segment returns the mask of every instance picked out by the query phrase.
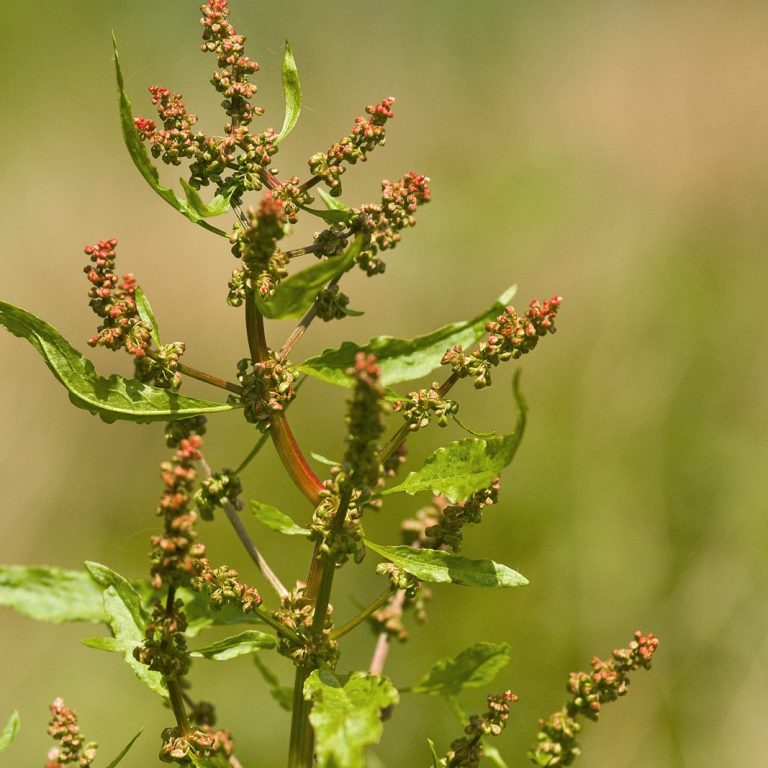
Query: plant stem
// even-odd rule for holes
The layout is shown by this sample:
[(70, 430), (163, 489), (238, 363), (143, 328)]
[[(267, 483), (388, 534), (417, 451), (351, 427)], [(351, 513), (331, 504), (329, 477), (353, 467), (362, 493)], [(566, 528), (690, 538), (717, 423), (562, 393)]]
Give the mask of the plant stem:
[(243, 392), (242, 388), (238, 385), (207, 373), (179, 363), (178, 368), (179, 372), (190, 377), (209, 384), (239, 395)]
[(369, 605), (336, 630), (331, 633), (330, 640), (337, 640), (347, 634), (358, 626), (377, 610), (387, 603), (394, 593), (392, 588), (390, 587), (383, 592)]
[(299, 189), (303, 192), (307, 191), (313, 187), (321, 181), (321, 177), (316, 175), (312, 177), (303, 183), (301, 185)]
[[(312, 470), (297, 444), (283, 411), (272, 412), (270, 419), (270, 432), (276, 449), (289, 475), (293, 481), (315, 507), (319, 501), (323, 485)], [(246, 300), (246, 325), (250, 352), (252, 360), (261, 361), (268, 359), (270, 353), (265, 339), (263, 317), (256, 306), (254, 297), (251, 293)]]
[(313, 768), (314, 737), (308, 717), (312, 704), (304, 699), (304, 685), (310, 673), (309, 669), (300, 666), (296, 668), (293, 699), (291, 732), (290, 736), (288, 768)]
[[(169, 693), (169, 701), (177, 723), (181, 735), (185, 736), (189, 735), (191, 728), (184, 702), (181, 685), (178, 680), (170, 678), (165, 678), (166, 685)], [(165, 610), (166, 615), (171, 616), (173, 612), (175, 599), (175, 586), (169, 586), (166, 599)]]

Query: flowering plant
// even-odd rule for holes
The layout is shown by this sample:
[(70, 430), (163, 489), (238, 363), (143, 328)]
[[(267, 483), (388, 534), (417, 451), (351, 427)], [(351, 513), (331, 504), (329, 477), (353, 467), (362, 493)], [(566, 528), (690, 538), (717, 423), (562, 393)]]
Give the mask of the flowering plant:
[[(220, 136), (205, 134), (179, 94), (159, 85), (149, 89), (158, 118), (134, 117), (114, 48), (123, 140), (136, 167), (158, 196), (195, 224), (226, 241), (237, 262), (226, 292), (226, 303), (243, 311), (249, 356), (233, 364), (234, 381), (186, 365), (184, 342), (164, 342), (147, 297), (134, 276), (116, 272), (117, 239), (106, 239), (85, 248), (89, 303), (100, 323), (87, 344), (128, 353), (135, 363), (134, 377), (104, 376), (51, 325), (20, 308), (0, 301), (0, 324), (32, 344), (76, 405), (109, 421), (166, 422), (165, 441), (173, 456), (161, 465), (162, 491), (147, 578), (130, 580), (94, 561), (82, 571), (7, 566), (1, 569), (1, 603), (41, 620), (103, 623), (109, 634), (85, 639), (87, 646), (118, 654), (144, 684), (170, 707), (174, 721), (161, 733), (160, 761), (211, 768), (249, 764), (248, 757), (236, 754), (231, 733), (217, 725), (214, 705), (200, 698), (189, 680), (193, 659), (221, 661), (251, 655), (278, 703), (291, 712), (288, 766), (354, 768), (365, 765), (367, 748), (379, 742), (387, 715), (402, 694), (447, 697), (457, 711), (464, 732), (444, 750), (426, 738), (413, 754), (444, 768), (471, 768), (485, 759), (505, 765), (491, 738), (502, 732), (517, 696), (510, 691), (488, 696), (486, 713), (467, 716), (455, 700), (463, 689), (488, 685), (510, 659), (511, 645), (481, 642), (436, 663), (413, 685), (398, 685), (383, 674), (391, 643), (407, 639), (409, 620), (424, 621), (431, 582), (482, 588), (511, 588), (526, 585), (526, 577), (502, 563), (460, 555), (467, 526), (479, 524), (499, 497), (501, 472), (512, 462), (525, 430), (527, 410), (516, 373), (513, 388), (518, 420), (510, 434), (476, 434), (443, 446), (403, 477), (407, 440), (412, 433), (458, 420), (459, 403), (447, 396), (467, 376), (478, 390), (490, 386), (492, 369), (534, 350), (540, 340), (554, 333), (562, 297), (531, 301), (523, 312), (510, 306), (514, 288), (470, 321), (452, 324), (410, 340), (376, 337), (363, 346), (349, 342), (297, 363), (292, 353), (314, 321), (333, 322), (355, 314), (339, 283), (355, 267), (371, 277), (383, 274), (390, 253), (431, 197), (428, 177), (412, 172), (382, 184), (380, 201), (354, 207), (341, 202), (343, 173), (384, 143), (395, 99), (368, 106), (344, 138), (308, 159), (308, 177), (283, 177), (273, 163), (281, 142), (291, 134), (301, 112), (301, 88), (293, 53), (286, 43), (282, 71), (286, 109), (282, 129), (257, 132), (252, 126), (265, 110), (254, 104), (257, 63), (245, 54), (244, 39), (229, 22), (228, 0), (213, 0), (202, 6), (203, 50), (217, 57), (212, 82), (228, 119)], [(593, 659), (591, 673), (574, 673), (568, 682), (569, 702), (544, 721), (528, 757), (538, 766), (569, 765), (579, 753), (580, 718), (597, 719), (602, 705), (626, 693), (630, 671), (648, 667), (658, 642), (653, 635), (638, 634), (608, 662)], [(309, 515), (291, 515), (256, 499), (248, 505), (257, 522), (307, 545), (309, 569), (286, 586), (243, 521), (243, 471), (270, 440), (289, 477), (307, 500)], [(306, 378), (347, 390), (345, 451), (339, 461), (321, 460), (325, 476), (314, 468), (292, 432), (287, 412)], [(212, 469), (203, 452), (207, 418), (238, 409), (259, 433), (253, 448), (236, 469)], [(97, 746), (82, 738), (75, 713), (56, 698), (49, 731), (55, 742), (46, 765), (92, 765)], [(262, 580), (258, 587), (228, 565), (210, 561), (198, 523), (223, 517), (232, 525)], [(363, 522), (398, 494), (430, 493), (433, 501), (401, 524), (402, 541), (381, 545), (365, 536)], [(335, 574), (344, 567), (375, 568), (383, 583), (378, 597), (360, 596), (362, 608), (354, 616), (337, 618), (331, 604)], [(342, 671), (341, 653), (352, 632), (366, 626), (373, 631), (369, 668)], [(300, 217), (313, 216), (321, 223), (310, 244), (286, 250), (283, 243)], [(292, 688), (283, 687), (264, 658), (270, 651), (288, 657), (296, 669)], [(181, 195), (162, 184), (153, 160), (186, 168)], [(186, 376), (226, 392), (226, 398), (205, 400), (180, 394)], [(279, 347), (268, 342), (267, 321), (292, 318), (300, 321)], [(405, 393), (396, 386), (431, 374), (442, 365), (449, 370), (442, 381)], [(207, 643), (196, 639), (209, 628), (239, 625), (241, 631)], [(20, 720), (12, 714), (0, 739), (0, 751), (11, 744)], [(233, 225), (223, 230), (209, 220), (230, 213)], [(46, 611), (30, 611), (30, 602), (44, 594)], [(121, 763), (136, 736), (109, 765)]]

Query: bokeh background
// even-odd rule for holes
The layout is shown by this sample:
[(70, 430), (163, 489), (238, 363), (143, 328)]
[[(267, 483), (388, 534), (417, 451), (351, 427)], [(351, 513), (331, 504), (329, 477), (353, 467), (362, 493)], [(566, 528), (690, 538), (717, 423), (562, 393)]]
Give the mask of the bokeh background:
[[(520, 364), (531, 413), (525, 442), (503, 481), (503, 503), (488, 512), (484, 526), (467, 531), (465, 554), (504, 560), (530, 577), (529, 588), (506, 592), (437, 588), (428, 625), (391, 654), (387, 672), (400, 684), (410, 683), (433, 661), (481, 639), (511, 642), (515, 656), (493, 688), (511, 688), (522, 697), (498, 746), (512, 766), (522, 766), (539, 718), (563, 704), (566, 674), (629, 640), (634, 629), (653, 630), (663, 639), (653, 672), (636, 674), (630, 695), (583, 732), (584, 766), (603, 767), (760, 765), (768, 747), (768, 648), (766, 312), (768, 225), (768, 7), (755, 0), (537, 2), (262, 2), (235, 0), (233, 19), (263, 67), (258, 77), (265, 127), (283, 122), (279, 70), (282, 39), (293, 43), (306, 97), (302, 120), (276, 160), (283, 173), (306, 175), (306, 157), (342, 136), (365, 105), (392, 93), (399, 99), (387, 146), (344, 177), (347, 203), (377, 200), (380, 180), (414, 169), (432, 176), (434, 199), (375, 282), (353, 274), (347, 290), (366, 316), (312, 329), (295, 356), (383, 333), (407, 337), (479, 312), (512, 283), (519, 284), (518, 305), (559, 292), (566, 297), (557, 332)], [(86, 302), (83, 244), (119, 237), (120, 269), (134, 271), (150, 297), (166, 338), (187, 341), (187, 363), (232, 377), (234, 361), (246, 354), (241, 315), (223, 303), (232, 260), (224, 243), (181, 218), (144, 184), (123, 149), (116, 112), (109, 32), (115, 30), (136, 115), (152, 113), (145, 87), (156, 82), (181, 91), (207, 131), (220, 130), (217, 96), (207, 84), (214, 60), (199, 53), (196, 2), (39, 1), (3, 15), (0, 72), (2, 298), (42, 315), (83, 351), (95, 325)], [(160, 426), (108, 425), (73, 407), (30, 346), (6, 333), (0, 335), (0, 483), (0, 562), (76, 567), (93, 558), (132, 578), (143, 574), (160, 486), (157, 465), (166, 455)], [(78, 644), (94, 627), (38, 625), (4, 610), (0, 615), (0, 720), (18, 706), (23, 731), (0, 765), (40, 766), (50, 743), (45, 733), (48, 703), (57, 695), (78, 709), (85, 734), (100, 741), (104, 765), (141, 725), (146, 731), (123, 766), (156, 765), (160, 731), (172, 718), (116, 658)], [(289, 718), (273, 704), (249, 660), (195, 664), (194, 692), (219, 702), (220, 722), (233, 730), (245, 766), (283, 765)], [(426, 736), (445, 749), (459, 729), (443, 702), (403, 696), (375, 753), (389, 767), (427, 764)], [(341, 453), (343, 395), (310, 382), (292, 414), (302, 445), (333, 457)], [(477, 429), (508, 429), (514, 421), (506, 369), (489, 392), (458, 387), (464, 420)], [(308, 512), (269, 449), (247, 470), (246, 493), (306, 519)], [(255, 435), (236, 413), (213, 419), (206, 450), (213, 466), (234, 466), (248, 450)], [(265, 551), (285, 580), (305, 575), (306, 544), (259, 532)], [(367, 570), (342, 573), (335, 602), (341, 616), (379, 590), (370, 559)], [(223, 520), (204, 528), (212, 558), (252, 572)], [(410, 499), (388, 507), (366, 525), (372, 539), (395, 542), (399, 519), (427, 499)], [(459, 431), (434, 429), (412, 439), (413, 463)], [(362, 632), (355, 648), (344, 650), (340, 669), (366, 664), (374, 641)], [(100, 371), (130, 373), (127, 358), (99, 350), (91, 353)], [(467, 709), (482, 709), (484, 690), (465, 696)], [(291, 326), (278, 323), (268, 330), (276, 344)], [(306, 243), (312, 224), (298, 228), (294, 245)], [(288, 684), (291, 672), (281, 658), (273, 665)]]

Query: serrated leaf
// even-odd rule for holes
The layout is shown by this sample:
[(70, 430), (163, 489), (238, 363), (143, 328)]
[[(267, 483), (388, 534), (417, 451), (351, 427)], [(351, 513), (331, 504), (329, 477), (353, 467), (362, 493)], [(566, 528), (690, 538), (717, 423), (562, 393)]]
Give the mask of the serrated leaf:
[(272, 670), (268, 668), (260, 657), (255, 655), (252, 660), (270, 689), (270, 692), (273, 698), (279, 705), (283, 709), (290, 712), (293, 707), (293, 688), (281, 685), (278, 677)]
[(231, 199), (237, 190), (236, 186), (229, 187), (224, 194), (218, 194), (213, 197), (210, 203), (206, 204), (197, 190), (188, 183), (184, 178), (180, 178), (179, 180), (184, 190), (187, 201), (190, 207), (202, 218), (210, 218), (222, 215), (231, 210)]
[(99, 375), (90, 361), (71, 346), (57, 330), (44, 321), (19, 307), (0, 301), (0, 323), (16, 336), (26, 339), (39, 353), (50, 370), (68, 391), (71, 402), (76, 406), (99, 416), (105, 421), (126, 420), (140, 423), (175, 420), (206, 413), (226, 412), (235, 409), (238, 405), (214, 402), (183, 396), (116, 375), (105, 378)]
[(161, 345), (158, 325), (147, 296), (141, 287), (137, 287), (134, 294), (137, 312), (141, 320), (150, 325), (151, 329), (151, 337), (158, 349)]
[(32, 619), (55, 623), (71, 621), (80, 621), (103, 624), (107, 619), (102, 600), (102, 590), (97, 587), (87, 573), (81, 571), (67, 570), (43, 566), (1, 566), (0, 571), (0, 605), (10, 608)]
[(18, 711), (14, 710), (0, 733), (0, 752), (4, 751), (14, 740), (20, 728), (20, 717)]
[(338, 677), (328, 670), (314, 670), (306, 681), (304, 689), (305, 698), (314, 702), (309, 718), (316, 735), (316, 752), (319, 768), (363, 768), (365, 764), (365, 748), (379, 741), (383, 728), (381, 716), (383, 710), (398, 703), (398, 692), (390, 681), (383, 677), (355, 671), (347, 676)]
[(114, 587), (123, 602), (130, 612), (137, 626), (144, 627), (148, 620), (148, 615), (142, 604), (141, 596), (131, 583), (121, 575), (104, 565), (93, 561), (85, 561), (84, 565), (93, 580), (103, 588)]
[(272, 635), (254, 630), (248, 630), (230, 637), (215, 642), (191, 652), (190, 656), (217, 661), (223, 661), (255, 653), (263, 649), (270, 649), (276, 647), (276, 638)]
[(375, 337), (362, 346), (348, 341), (334, 349), (327, 349), (319, 355), (305, 361), (298, 368), (304, 373), (331, 384), (349, 388), (353, 386), (355, 380), (345, 372), (352, 366), (358, 353), (375, 354), (381, 373), (382, 383), (387, 386), (425, 376), (440, 366), (440, 360), (447, 349), (457, 344), (468, 347), (478, 341), (486, 334), (485, 325), (500, 314), (516, 292), (515, 285), (504, 293), (490, 308), (471, 320), (449, 324), (427, 334), (410, 339), (400, 339), (388, 336)]
[(145, 625), (137, 623), (131, 609), (127, 606), (114, 586), (110, 586), (105, 589), (103, 594), (104, 606), (110, 628), (113, 634), (113, 638), (89, 638), (83, 641), (88, 646), (96, 649), (120, 653), (125, 661), (139, 679), (143, 682), (154, 692), (166, 698), (168, 694), (163, 678), (158, 672), (150, 671), (148, 667), (133, 657), (133, 650), (143, 642)]
[(115, 768), (122, 760), (131, 748), (135, 742), (141, 735), (144, 732), (142, 727), (133, 737), (121, 751), (114, 760), (110, 762), (107, 768)]
[(439, 756), (436, 750), (435, 744), (432, 739), (428, 738), (427, 740), (429, 745), (432, 758), (433, 762), (433, 768), (444, 768), (445, 764), (443, 760)]
[(251, 510), (258, 521), (271, 529), (287, 535), (292, 535), (309, 536), (311, 531), (297, 524), (287, 515), (275, 507), (252, 499), (250, 503)]
[(364, 538), (365, 546), (420, 580), (435, 583), (452, 583), (460, 585), (482, 587), (514, 587), (528, 584), (527, 578), (505, 565), (486, 559), (471, 559), (440, 550), (420, 549), (402, 545), (394, 546), (378, 545)]
[(283, 126), (275, 140), (276, 145), (289, 135), (297, 123), (301, 111), (302, 101), (301, 87), (298, 72), (292, 50), (288, 40), (286, 40), (284, 50), (281, 73), (285, 104), (285, 114)]
[(485, 686), (493, 680), (499, 671), (509, 663), (511, 656), (511, 646), (507, 643), (496, 644), (488, 642), (479, 642), (462, 651), (454, 657), (445, 658), (435, 663), (414, 685), (402, 690), (414, 693), (445, 696), (453, 696), (458, 694), (465, 688)]
[(401, 483), (382, 492), (383, 496), (403, 492), (413, 495), (426, 490), (436, 495), (443, 493), (452, 502), (467, 499), (478, 490), (488, 487), (504, 468), (510, 464), (522, 439), (526, 424), (527, 406), (519, 388), (519, 371), (514, 380), (513, 388), (517, 407), (517, 419), (514, 431), (509, 434), (491, 438), (466, 438), (441, 447), (428, 457), (420, 469), (410, 473)]
[(226, 232), (210, 225), (196, 212), (190, 204), (176, 195), (172, 190), (161, 185), (159, 179), (159, 173), (152, 163), (135, 125), (130, 101), (125, 93), (124, 84), (115, 38), (113, 34), (113, 45), (121, 127), (125, 145), (134, 164), (151, 188), (162, 198), (191, 221), (214, 233), (224, 237), (228, 236)]
[(266, 317), (272, 319), (298, 318), (304, 315), (314, 302), (318, 294), (324, 287), (326, 283), (347, 271), (351, 268), (362, 247), (362, 236), (358, 236), (348, 247), (344, 254), (322, 260), (303, 270), (288, 277), (279, 284), (271, 298), (265, 300), (256, 295), (256, 302), (261, 313)]

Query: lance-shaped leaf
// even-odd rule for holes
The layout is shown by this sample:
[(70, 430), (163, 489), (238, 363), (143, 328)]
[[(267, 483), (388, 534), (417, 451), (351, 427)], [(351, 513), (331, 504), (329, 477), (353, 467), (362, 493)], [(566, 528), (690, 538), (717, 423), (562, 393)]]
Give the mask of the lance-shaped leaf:
[(485, 325), (497, 317), (511, 300), (517, 290), (514, 286), (509, 289), (488, 309), (471, 320), (449, 324), (427, 334), (410, 339), (400, 339), (387, 336), (376, 337), (361, 346), (352, 342), (345, 342), (338, 348), (325, 350), (320, 355), (307, 359), (299, 368), (303, 373), (331, 384), (351, 388), (355, 380), (345, 372), (354, 365), (354, 360), (359, 352), (375, 355), (381, 372), (382, 383), (387, 386), (400, 382), (416, 379), (426, 375), (440, 366), (440, 360), (447, 349), (458, 344), (468, 347), (480, 340), (486, 333)]
[(137, 287), (134, 296), (137, 312), (141, 320), (150, 325), (151, 329), (151, 337), (158, 349), (161, 345), (158, 325), (147, 296), (141, 287)]
[(271, 529), (287, 535), (291, 535), (310, 536), (310, 531), (306, 528), (302, 527), (295, 523), (291, 518), (276, 507), (255, 500), (251, 500), (250, 505), (252, 511), (257, 520)]
[(323, 219), (328, 224), (347, 224), (355, 212), (338, 199), (330, 196), (325, 190), (318, 188), (316, 194), (326, 206), (326, 210), (318, 210), (303, 206), (303, 210), (313, 215)]
[(0, 733), (0, 752), (6, 749), (14, 740), (20, 728), (20, 717), (18, 711), (14, 710)]
[(210, 218), (222, 215), (228, 212), (231, 207), (231, 199), (237, 191), (237, 186), (229, 187), (224, 194), (218, 194), (213, 197), (210, 203), (206, 204), (197, 190), (190, 185), (185, 179), (180, 178), (180, 182), (184, 191), (189, 206), (202, 218)]
[(327, 283), (350, 269), (362, 246), (362, 237), (358, 236), (348, 247), (346, 251), (341, 255), (328, 258), (288, 277), (280, 283), (271, 297), (265, 300), (256, 295), (256, 302), (262, 314), (269, 319), (300, 318), (311, 307), (317, 296)]
[(104, 565), (93, 561), (86, 561), (84, 564), (92, 579), (103, 588), (114, 587), (126, 607), (130, 612), (135, 623), (142, 628), (146, 626), (148, 619), (148, 615), (142, 604), (141, 596), (131, 583), (121, 575)]
[(487, 642), (479, 642), (462, 651), (458, 655), (438, 661), (412, 686), (400, 691), (424, 694), (446, 696), (455, 696), (465, 688), (485, 686), (493, 680), (499, 671), (509, 663), (511, 656), (511, 646), (507, 643), (498, 644)]
[(338, 677), (328, 670), (314, 670), (304, 685), (305, 698), (314, 702), (309, 718), (316, 735), (316, 752), (319, 768), (363, 768), (365, 764), (365, 748), (379, 741), (383, 728), (381, 711), (398, 703), (398, 692), (390, 681), (383, 677), (355, 671), (347, 676)]
[(162, 198), (191, 221), (220, 236), (227, 237), (227, 233), (208, 224), (200, 214), (186, 201), (181, 199), (170, 189), (165, 187), (160, 184), (158, 171), (152, 163), (136, 128), (133, 117), (131, 103), (124, 91), (124, 81), (120, 66), (115, 37), (113, 35), (113, 44), (121, 126), (125, 145), (134, 164), (151, 188)]
[(527, 406), (519, 388), (519, 371), (514, 380), (513, 386), (517, 409), (517, 420), (513, 433), (491, 438), (466, 438), (441, 447), (428, 457), (420, 469), (411, 473), (399, 484), (383, 491), (382, 495), (404, 492), (412, 495), (422, 491), (429, 491), (436, 495), (443, 493), (452, 502), (468, 499), (475, 492), (490, 485), (511, 462), (521, 441), (526, 426)]
[(418, 549), (407, 546), (388, 546), (376, 544), (366, 539), (364, 543), (370, 549), (420, 580), (435, 583), (452, 583), (465, 586), (488, 587), (515, 587), (529, 584), (524, 576), (505, 565), (486, 559), (471, 559), (440, 550)]
[(82, 621), (103, 624), (107, 619), (102, 600), (102, 591), (85, 572), (41, 566), (1, 566), (0, 571), (0, 605), (8, 607), (32, 619), (56, 623), (72, 621)]
[(286, 39), (282, 64), (282, 81), (285, 103), (285, 115), (283, 125), (274, 143), (279, 143), (290, 134), (298, 121), (301, 110), (302, 100), (301, 87), (298, 72), (292, 50), (288, 41)]
[(126, 420), (140, 423), (181, 419), (200, 414), (230, 411), (240, 406), (234, 404), (218, 403), (179, 395), (116, 375), (105, 378), (99, 375), (91, 362), (71, 346), (55, 328), (29, 312), (0, 300), (0, 323), (15, 335), (25, 339), (37, 350), (50, 370), (68, 391), (71, 402), (76, 406), (99, 416), (105, 421)]
[(213, 643), (193, 651), (190, 655), (194, 657), (203, 658), (216, 661), (223, 661), (255, 653), (263, 649), (270, 649), (276, 646), (276, 638), (272, 635), (254, 630), (248, 630), (239, 634)]
[(487, 739), (484, 739), (484, 756), (498, 768), (508, 768), (507, 764), (502, 757), (497, 748), (489, 744)]
[(143, 731), (142, 727), (133, 737), (121, 751), (114, 760), (110, 762), (107, 768), (116, 768), (131, 748), (135, 742), (141, 735)]
[(135, 613), (124, 601), (115, 586), (110, 586), (105, 589), (103, 594), (104, 606), (113, 637), (104, 637), (88, 638), (81, 641), (88, 647), (119, 653), (138, 678), (154, 692), (167, 698), (167, 689), (160, 673), (149, 670), (148, 666), (135, 659), (133, 655), (134, 649), (143, 643), (145, 624), (136, 622)]
[(264, 680), (270, 688), (270, 692), (273, 698), (279, 705), (283, 709), (290, 712), (293, 707), (293, 688), (281, 685), (278, 676), (270, 669), (265, 664), (259, 656), (255, 655), (253, 659), (255, 665), (261, 674)]
[(430, 749), (430, 753), (432, 758), (432, 768), (444, 768), (445, 763), (439, 756), (436, 750), (435, 744), (433, 740), (428, 738), (427, 740)]

